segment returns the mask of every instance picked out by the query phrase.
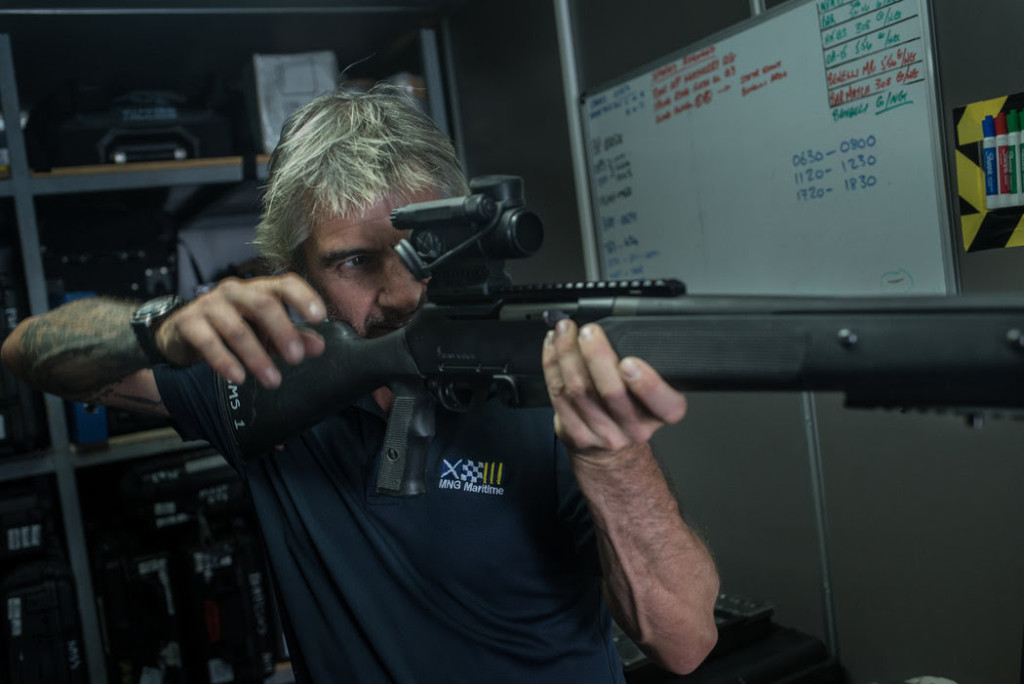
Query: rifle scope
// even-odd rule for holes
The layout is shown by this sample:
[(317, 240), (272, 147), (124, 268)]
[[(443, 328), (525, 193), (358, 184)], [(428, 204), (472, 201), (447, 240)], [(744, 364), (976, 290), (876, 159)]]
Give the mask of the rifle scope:
[[(492, 273), (503, 266), (503, 259), (528, 257), (539, 249), (543, 241), (543, 226), (538, 216), (524, 207), (522, 178), (513, 176), (481, 176), (470, 181), (471, 195), (412, 204), (392, 210), (391, 221), (396, 229), (412, 230), (410, 236), (400, 242), (396, 249), (403, 262), (418, 279), (437, 276), (438, 269)], [(474, 262), (487, 264), (484, 270), (475, 265), (467, 271), (464, 267)], [(479, 283), (463, 281), (459, 286), (472, 287)]]

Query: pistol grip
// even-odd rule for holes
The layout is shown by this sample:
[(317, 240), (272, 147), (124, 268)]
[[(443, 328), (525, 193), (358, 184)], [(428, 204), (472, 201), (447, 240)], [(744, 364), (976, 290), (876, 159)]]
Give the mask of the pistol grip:
[(425, 474), (426, 459), (431, 439), (435, 432), (435, 398), (421, 387), (407, 386), (396, 388), (381, 454), (376, 486), (377, 493), (395, 496), (415, 496), (426, 492)]

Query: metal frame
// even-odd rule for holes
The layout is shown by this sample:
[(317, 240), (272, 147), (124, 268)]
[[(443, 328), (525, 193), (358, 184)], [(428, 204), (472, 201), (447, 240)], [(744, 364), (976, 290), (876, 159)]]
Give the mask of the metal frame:
[[(931, 155), (935, 161), (934, 180), (937, 190), (937, 205), (943, 264), (944, 285), (947, 293), (959, 293), (960, 287), (952, 225), (956, 196), (948, 191), (952, 187), (950, 163), (943, 144), (946, 138), (940, 115), (943, 110), (941, 96), (938, 88), (935, 49), (935, 32), (931, 20), (932, 0), (915, 0), (919, 3), (922, 26), (922, 42), (925, 49), (923, 60), (927, 75), (925, 86), (928, 100), (928, 121), (932, 144)], [(773, 16), (813, 2), (813, 0), (790, 0), (767, 10), (763, 0), (749, 0), (753, 16), (666, 55), (661, 59), (640, 66), (593, 88), (595, 92), (603, 91), (648, 72), (665, 61), (721, 41), (747, 30)], [(584, 95), (575, 77), (577, 65), (574, 52), (571, 66), (563, 65), (563, 75), (568, 98), (571, 78), (573, 108), (569, 112), (570, 128), (583, 122), (582, 108)], [(585, 192), (590, 200), (586, 146), (581, 132), (579, 141), (572, 140), (574, 166), (580, 164), (583, 175), (577, 178), (577, 184), (583, 183), (587, 186)], [(554, 0), (560, 32), (563, 24), (571, 39), (572, 26), (569, 0)], [(581, 224), (585, 213), (587, 217), (584, 230), (595, 232), (592, 216), (596, 210), (592, 202), (581, 213)], [(595, 236), (583, 236), (585, 248), (593, 245), (594, 253), (592, 257), (600, 264)], [(571, 52), (574, 43), (568, 43)]]
[(24, 15), (47, 16), (73, 15), (110, 16), (139, 15), (210, 15), (215, 14), (226, 15), (291, 14), (392, 14), (425, 13), (431, 10), (429, 3), (405, 5), (368, 5), (276, 7), (192, 7), (116, 8), (94, 7), (12, 8), (0, 9), (0, 15)]
[(573, 172), (576, 188), (577, 204), (584, 255), (585, 272), (588, 279), (595, 280), (600, 279), (600, 270), (588, 171), (580, 105), (582, 95), (578, 72), (578, 62), (575, 50), (575, 32), (569, 0), (554, 0), (554, 5), (567, 120), (569, 132)]
[[(55, 396), (46, 395), (46, 405), (52, 446), (55, 456), (49, 460), (57, 486), (69, 563), (74, 576), (83, 643), (91, 682), (107, 681), (99, 622), (94, 597), (89, 559), (74, 469), (70, 459), (57, 456), (68, 452), (68, 441), (62, 401)], [(11, 180), (19, 237), (31, 312), (36, 315), (47, 310), (45, 278), (40, 254), (35, 211), (25, 145), (20, 126), (20, 109), (9, 36), (0, 34), (0, 94), (6, 123), (7, 139), (11, 161)]]

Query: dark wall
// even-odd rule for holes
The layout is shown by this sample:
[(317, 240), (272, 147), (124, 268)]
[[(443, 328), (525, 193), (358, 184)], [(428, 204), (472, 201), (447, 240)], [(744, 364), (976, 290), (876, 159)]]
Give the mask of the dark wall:
[(473, 2), (450, 18), (450, 44), (455, 63), (454, 83), (467, 173), (470, 177), (485, 174), (512, 174), (524, 177), (527, 205), (539, 215), (545, 226), (545, 242), (539, 253), (528, 260), (507, 262), (507, 270), (517, 283), (526, 283), (583, 280), (584, 274), (582, 243), (576, 206), (563, 86), (552, 2), (542, 0), (529, 0), (515, 3), (515, 11), (491, 2)]
[(581, 90), (585, 92), (661, 58), (670, 53), (749, 17), (749, 0), (648, 0), (623, 12), (624, 4), (618, 0), (583, 0), (572, 3), (576, 34)]

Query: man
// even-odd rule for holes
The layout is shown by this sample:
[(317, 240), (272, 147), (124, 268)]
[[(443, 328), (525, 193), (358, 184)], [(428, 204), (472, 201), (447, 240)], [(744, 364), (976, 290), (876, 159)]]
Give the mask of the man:
[[(403, 499), (378, 495), (373, 485), (392, 393), (385, 386), (258, 458), (233, 462), (251, 493), (286, 618), (286, 632), (299, 682), (620, 682), (624, 679), (610, 634), (609, 613), (651, 656), (673, 671), (689, 672), (701, 662), (718, 638), (712, 614), (719, 583), (712, 559), (698, 536), (685, 523), (647, 442), (657, 428), (683, 418), (686, 400), (640, 359), (618, 359), (599, 327), (562, 321), (539, 348), (553, 410), (506, 409), (496, 400), (469, 414), (440, 413), (427, 461), (428, 493)], [(228, 279), (184, 307), (150, 316), (149, 326), (130, 326), (137, 304), (102, 299), (80, 300), (23, 322), (3, 344), (3, 360), (24, 379), (59, 396), (170, 416), (184, 437), (206, 439), (228, 454), (226, 433), (218, 414), (214, 373), (237, 384), (249, 373), (269, 389), (282, 382), (273, 355), (293, 365), (324, 352), (324, 341), (307, 327), (294, 325), (289, 309), (310, 324), (329, 317), (346, 322), (361, 336), (377, 337), (406, 325), (424, 301), (427, 286), (409, 273), (392, 248), (406, 235), (390, 225), (392, 207), (468, 193), (450, 142), (409, 100), (391, 90), (375, 89), (366, 94), (341, 91), (314, 100), (288, 120), (271, 161), (265, 208), (255, 243), (282, 275), (244, 280)], [(491, 474), (486, 494), (461, 484), (478, 481), (483, 468)]]

